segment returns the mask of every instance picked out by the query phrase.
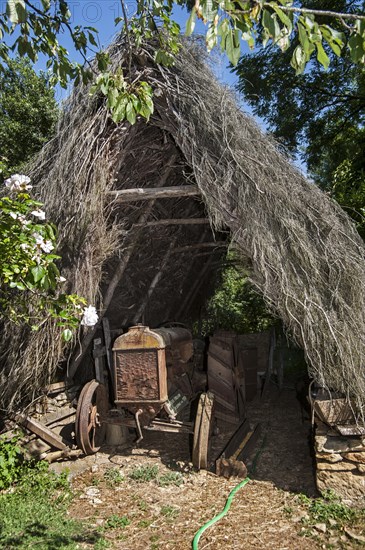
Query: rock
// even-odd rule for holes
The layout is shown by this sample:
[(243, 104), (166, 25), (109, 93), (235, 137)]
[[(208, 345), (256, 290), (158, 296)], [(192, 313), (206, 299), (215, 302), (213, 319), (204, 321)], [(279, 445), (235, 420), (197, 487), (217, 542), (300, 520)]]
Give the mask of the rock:
[(361, 474), (365, 474), (365, 464), (357, 464), (357, 469)]
[(337, 525), (337, 521), (332, 518), (329, 518), (328, 521), (330, 525), (331, 526), (333, 527)]
[(346, 453), (343, 455), (346, 459), (354, 462), (359, 463), (365, 464), (365, 452), (355, 452), (351, 453)]
[(364, 543), (365, 541), (365, 537), (361, 535), (356, 534), (355, 532), (345, 527), (344, 530), (344, 531), (351, 539)]
[(320, 470), (344, 471), (347, 471), (356, 470), (357, 466), (354, 463), (343, 461), (339, 462), (332, 463), (328, 462), (317, 462), (317, 469)]
[(357, 449), (360, 451), (365, 451), (365, 439), (355, 438), (354, 439), (348, 440), (348, 443), (349, 449)]
[(321, 492), (331, 489), (344, 500), (348, 500), (356, 504), (356, 502), (363, 505), (363, 500), (365, 496), (365, 477), (361, 475), (357, 475), (352, 471), (342, 471), (318, 470), (316, 474), (317, 489)]
[(343, 458), (341, 454), (337, 453), (338, 454), (332, 453), (327, 453), (321, 452), (323, 453), (316, 453), (316, 458), (322, 460), (327, 461), (333, 463), (339, 462), (343, 460)]
[(92, 504), (97, 505), (101, 504), (104, 502), (101, 499), (97, 498), (93, 498), (92, 500)]
[(92, 464), (91, 468), (90, 469), (92, 473), (96, 473), (99, 469), (99, 466), (96, 464)]
[(355, 449), (360, 451), (365, 450), (363, 442), (360, 438), (356, 438), (348, 439), (344, 437), (339, 436), (335, 437), (318, 435), (320, 436), (315, 436), (315, 448), (316, 452), (320, 453), (324, 452), (331, 453), (342, 453), (350, 452)]
[(89, 497), (95, 497), (99, 495), (100, 495), (100, 491), (97, 487), (91, 486), (92, 487), (87, 487), (85, 490), (85, 495)]
[(62, 392), (58, 394), (55, 398), (55, 399), (58, 403), (62, 401), (62, 402), (65, 401), (67, 402), (68, 400), (67, 396), (65, 392)]
[(317, 523), (319, 524), (315, 524), (314, 527), (317, 531), (324, 533), (326, 533), (327, 529), (326, 524), (324, 523)]

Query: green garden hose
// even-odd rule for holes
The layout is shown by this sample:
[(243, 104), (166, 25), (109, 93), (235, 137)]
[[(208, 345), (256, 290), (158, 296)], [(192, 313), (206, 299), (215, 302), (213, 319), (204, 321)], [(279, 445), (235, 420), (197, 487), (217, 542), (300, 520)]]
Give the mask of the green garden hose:
[[(251, 480), (247, 477), (234, 487), (230, 493), (227, 499), (224, 509), (217, 515), (210, 520), (199, 529), (195, 535), (192, 544), (192, 550), (198, 550), (198, 543), (201, 536), (203, 532), (215, 523), (224, 517), (230, 509), (231, 503), (236, 493), (242, 488)], [(255, 456), (251, 467), (250, 474), (252, 474), (256, 471), (257, 461), (265, 445), (266, 441), (266, 436), (264, 436), (262, 443), (258, 451)]]
[(236, 493), (250, 481), (250, 477), (246, 477), (246, 478), (233, 488), (228, 497), (224, 508), (221, 512), (210, 520), (198, 530), (193, 540), (192, 547), (193, 550), (198, 550), (198, 543), (202, 533), (212, 525), (224, 517), (230, 509), (231, 503)]

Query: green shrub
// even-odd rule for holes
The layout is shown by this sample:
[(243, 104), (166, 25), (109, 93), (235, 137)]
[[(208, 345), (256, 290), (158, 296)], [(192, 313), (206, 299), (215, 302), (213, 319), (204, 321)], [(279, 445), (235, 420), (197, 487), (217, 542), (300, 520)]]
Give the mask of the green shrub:
[(24, 459), (22, 451), (18, 444), (20, 436), (15, 436), (10, 440), (0, 436), (0, 490), (8, 488), (19, 480), (22, 471)]

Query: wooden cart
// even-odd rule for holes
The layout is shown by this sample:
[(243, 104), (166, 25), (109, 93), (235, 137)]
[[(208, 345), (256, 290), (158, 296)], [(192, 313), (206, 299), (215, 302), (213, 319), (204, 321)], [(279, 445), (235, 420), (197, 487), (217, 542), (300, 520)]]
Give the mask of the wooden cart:
[(106, 385), (94, 379), (87, 383), (82, 390), (78, 402), (76, 417), (76, 438), (78, 446), (86, 454), (92, 454), (98, 451), (105, 438), (106, 424), (113, 424), (135, 428), (137, 432), (137, 443), (142, 440), (144, 429), (174, 433), (191, 434), (193, 442), (192, 447), (192, 462), (197, 469), (206, 469), (209, 464), (208, 452), (213, 420), (214, 395), (210, 392), (200, 394), (195, 419), (189, 422), (176, 419), (179, 409), (189, 401), (191, 406), (193, 400), (191, 395), (187, 397), (174, 383), (177, 371), (181, 371), (192, 356), (193, 350), (191, 333), (185, 328), (175, 326), (151, 330), (145, 326), (138, 325), (130, 328), (128, 332), (118, 337), (113, 344), (110, 379)]

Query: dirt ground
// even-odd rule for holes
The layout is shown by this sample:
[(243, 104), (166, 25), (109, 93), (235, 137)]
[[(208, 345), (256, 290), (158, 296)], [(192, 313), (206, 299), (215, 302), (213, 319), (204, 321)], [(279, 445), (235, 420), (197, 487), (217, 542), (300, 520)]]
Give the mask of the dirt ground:
[[(194, 472), (189, 460), (189, 448), (187, 437), (168, 434), (158, 434), (149, 432), (138, 448), (128, 444), (112, 449), (105, 448), (95, 456), (77, 460), (78, 468), (85, 470), (72, 479), (77, 495), (69, 510), (70, 516), (84, 520), (102, 532), (112, 549), (182, 550), (191, 548), (193, 538), (198, 529), (222, 510), (230, 491), (239, 483), (237, 479), (227, 480), (208, 472)], [(344, 536), (340, 539), (321, 532), (320, 526), (305, 525), (306, 510), (297, 494), (316, 496), (312, 459), (310, 452), (310, 422), (302, 419), (302, 412), (293, 390), (278, 391), (273, 386), (264, 400), (257, 399), (249, 405), (248, 416), (251, 423), (262, 422), (262, 436), (255, 450), (255, 470), (250, 472), (250, 482), (238, 492), (226, 517), (204, 532), (199, 543), (199, 550), (253, 549), (294, 550), (325, 548), (355, 548)], [(221, 449), (229, 434), (227, 428), (214, 438), (214, 449)]]

